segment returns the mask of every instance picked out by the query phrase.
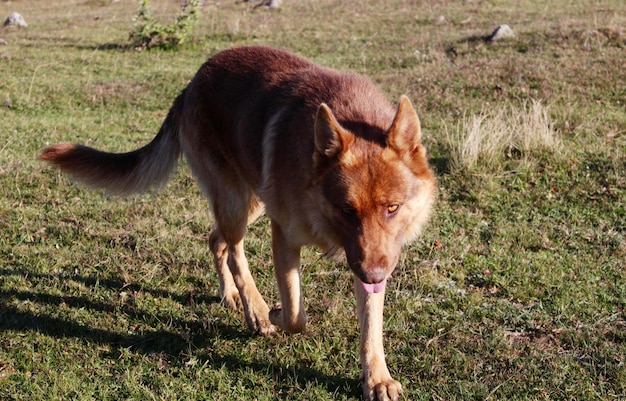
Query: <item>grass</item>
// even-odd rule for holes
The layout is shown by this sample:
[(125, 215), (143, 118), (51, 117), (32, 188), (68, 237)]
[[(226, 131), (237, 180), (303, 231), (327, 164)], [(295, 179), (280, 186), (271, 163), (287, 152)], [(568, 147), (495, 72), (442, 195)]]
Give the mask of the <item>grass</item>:
[[(0, 85), (0, 400), (65, 400), (70, 399), (359, 400), (358, 333), (349, 271), (342, 264), (321, 259), (314, 249), (303, 253), (304, 287), (311, 325), (303, 335), (260, 338), (249, 335), (240, 313), (229, 311), (217, 302), (217, 279), (207, 245), (211, 216), (185, 165), (161, 192), (120, 199), (87, 190), (35, 160), (45, 145), (66, 139), (118, 151), (133, 149), (153, 137), (174, 98), (208, 56), (218, 50), (241, 44), (266, 44), (289, 49), (331, 67), (363, 73), (374, 79), (393, 100), (407, 93), (418, 109), (431, 159), (441, 182), (435, 217), (421, 239), (407, 247), (387, 294), (384, 341), (392, 375), (404, 384), (407, 400), (618, 400), (626, 398), (626, 135), (625, 4), (620, 0), (551, 2), (457, 1), (419, 2), (404, 0), (345, 2), (326, 0), (314, 2), (287, 1), (275, 12), (238, 2), (206, 2), (192, 34), (195, 40), (176, 51), (135, 51), (128, 46), (138, 2), (66, 0), (62, 2), (34, 1), (0, 2), (0, 16), (19, 11), (30, 25), (27, 29), (0, 29)], [(268, 223), (265, 219), (249, 229), (247, 252), (257, 283), (270, 304), (278, 300), (272, 276)], [(152, 0), (153, 17), (166, 23), (181, 11), (179, 1)], [(521, 132), (548, 132), (559, 146), (526, 146), (514, 137)], [(517, 33), (515, 39), (489, 44), (480, 39), (505, 22)], [(494, 150), (469, 165), (460, 151), (465, 143), (476, 143), (479, 154), (495, 143)], [(523, 128), (539, 120), (539, 131)], [(481, 140), (468, 141), (473, 131)], [(494, 137), (506, 132), (504, 142)]]
[(525, 105), (520, 111), (513, 108), (501, 108), (494, 111), (485, 110), (479, 114), (473, 114), (462, 119), (459, 126), (454, 133), (447, 133), (447, 141), (450, 148), (450, 161), (457, 169), (472, 172), (476, 172), (480, 169), (487, 171), (493, 171), (504, 170), (503, 159), (521, 159), (527, 165), (529, 155), (536, 152), (558, 152), (560, 141), (547, 110), (539, 101), (533, 101), (529, 106)]

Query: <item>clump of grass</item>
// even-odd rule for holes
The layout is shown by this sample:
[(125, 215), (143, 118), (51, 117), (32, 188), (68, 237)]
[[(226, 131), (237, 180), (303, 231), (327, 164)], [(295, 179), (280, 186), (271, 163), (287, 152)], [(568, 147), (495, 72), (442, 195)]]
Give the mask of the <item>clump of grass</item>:
[(560, 146), (560, 140), (550, 116), (547, 108), (540, 101), (536, 100), (519, 108), (512, 106), (499, 108), (495, 110), (483, 110), (480, 114), (464, 116), (455, 132), (451, 133), (446, 130), (446, 136), (451, 156), (452, 165), (458, 168), (473, 172), (502, 171), (509, 160), (519, 160), (525, 163), (533, 152), (546, 151), (556, 151)]
[(155, 48), (166, 49), (174, 49), (185, 43), (190, 42), (192, 26), (197, 22), (200, 3), (199, 0), (187, 0), (182, 7), (182, 12), (170, 25), (164, 25), (159, 22), (153, 17), (148, 4), (149, 0), (141, 0), (140, 7), (135, 17), (135, 29), (130, 33), (131, 46), (139, 50)]

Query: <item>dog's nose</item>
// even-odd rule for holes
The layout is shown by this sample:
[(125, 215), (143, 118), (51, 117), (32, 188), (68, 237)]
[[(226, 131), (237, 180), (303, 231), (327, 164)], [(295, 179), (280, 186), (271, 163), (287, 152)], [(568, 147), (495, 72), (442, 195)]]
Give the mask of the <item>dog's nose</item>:
[(380, 267), (374, 267), (364, 271), (364, 278), (363, 280), (365, 283), (372, 284), (380, 283), (387, 278), (387, 273), (384, 268)]

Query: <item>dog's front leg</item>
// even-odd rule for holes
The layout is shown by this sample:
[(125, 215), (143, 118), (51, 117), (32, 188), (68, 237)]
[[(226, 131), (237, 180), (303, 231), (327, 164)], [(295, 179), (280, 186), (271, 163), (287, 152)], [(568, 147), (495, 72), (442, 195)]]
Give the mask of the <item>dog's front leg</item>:
[(300, 246), (294, 246), (290, 244), (282, 228), (274, 221), (272, 221), (272, 246), (275, 274), (278, 286), (281, 306), (274, 309), (270, 312), (270, 319), (272, 323), (289, 333), (298, 333), (304, 331), (306, 327), (307, 319), (301, 289), (300, 266)]
[(383, 344), (383, 328), (384, 290), (378, 293), (366, 293), (360, 281), (355, 278), (354, 288), (357, 300), (357, 310), (359, 318), (361, 334), (360, 349), (360, 360), (363, 371), (361, 378), (364, 398), (369, 401), (377, 400), (379, 401), (398, 400), (402, 392), (401, 384), (392, 378), (386, 365)]

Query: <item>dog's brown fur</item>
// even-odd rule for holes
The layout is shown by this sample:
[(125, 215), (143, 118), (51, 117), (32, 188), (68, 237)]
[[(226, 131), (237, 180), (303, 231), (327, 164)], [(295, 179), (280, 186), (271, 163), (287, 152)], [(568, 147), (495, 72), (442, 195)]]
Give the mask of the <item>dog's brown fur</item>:
[[(307, 320), (301, 290), (299, 262), (301, 246), (315, 244), (331, 253), (345, 251), (348, 263), (355, 276), (354, 285), (361, 328), (360, 360), (363, 368), (363, 390), (366, 399), (397, 400), (402, 391), (399, 383), (391, 378), (385, 362), (382, 333), (385, 282), (397, 264), (402, 244), (415, 238), (430, 215), (436, 184), (422, 144), (418, 117), (407, 98), (403, 97), (395, 110), (376, 87), (365, 78), (328, 69), (286, 52), (264, 47), (242, 47), (221, 52), (209, 59), (174, 103), (160, 131), (150, 144), (129, 153), (112, 154), (73, 144), (57, 144), (46, 149), (40, 157), (87, 184), (120, 194), (139, 192), (165, 182), (182, 151), (210, 203), (215, 219), (210, 242), (220, 280), (220, 296), (231, 307), (243, 306), (248, 327), (264, 335), (270, 335), (277, 326), (291, 333), (304, 331)], [(282, 306), (271, 311), (255, 286), (244, 255), (243, 239), (247, 226), (265, 210), (271, 219), (274, 265)]]

